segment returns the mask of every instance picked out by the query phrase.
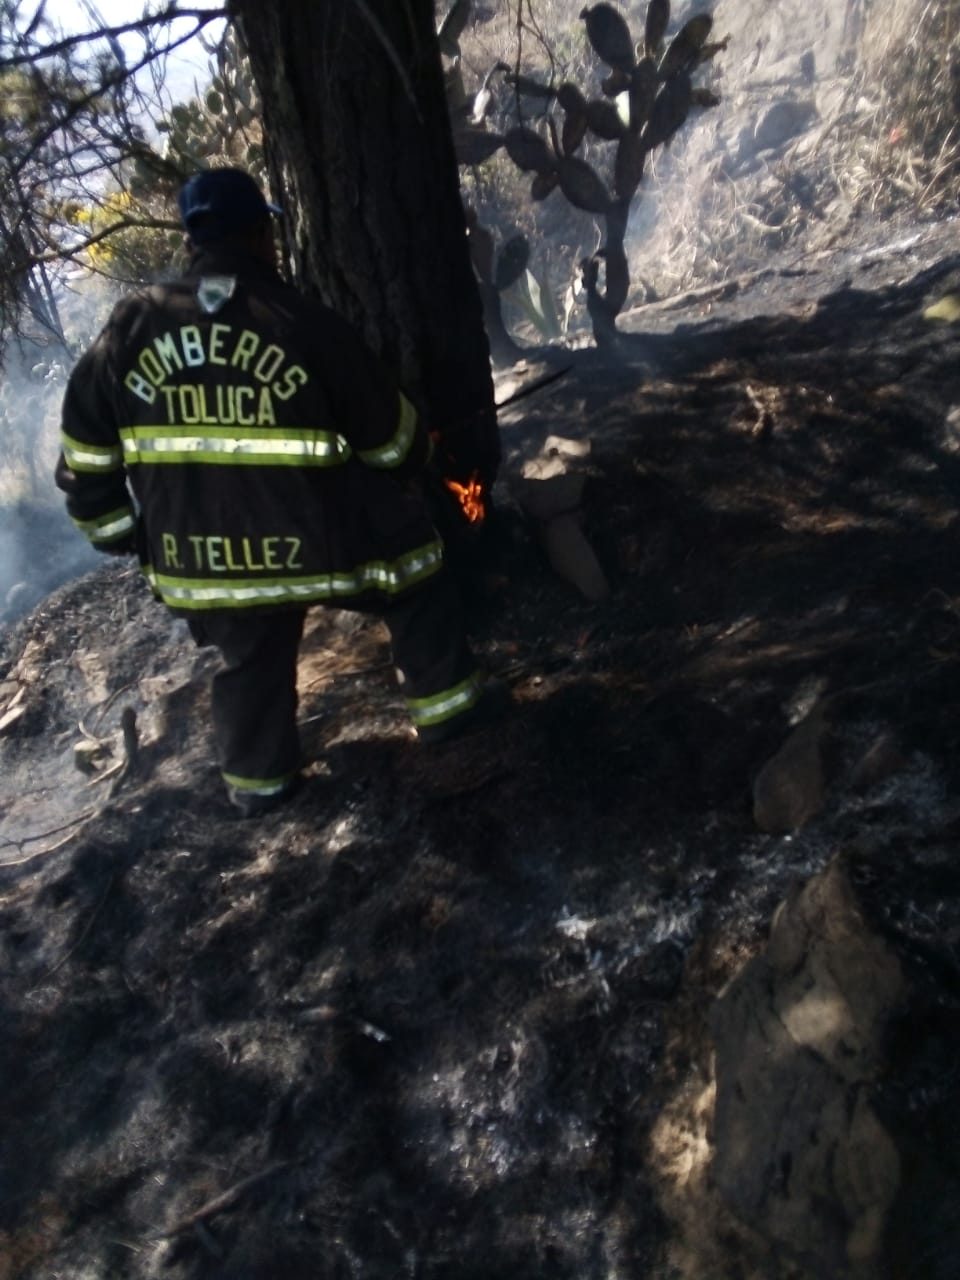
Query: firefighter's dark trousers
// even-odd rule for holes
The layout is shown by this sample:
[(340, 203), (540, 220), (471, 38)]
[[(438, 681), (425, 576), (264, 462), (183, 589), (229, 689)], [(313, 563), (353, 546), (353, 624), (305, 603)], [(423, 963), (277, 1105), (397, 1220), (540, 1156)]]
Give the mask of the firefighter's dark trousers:
[[(227, 785), (252, 795), (269, 796), (284, 791), (294, 780), (302, 762), (296, 723), (298, 652), (307, 610), (274, 613), (212, 612), (188, 620), (195, 642), (219, 648), (225, 666), (212, 678), (213, 723), (220, 767)], [(441, 739), (456, 731), (458, 718), (471, 715), (480, 698), (480, 677), (465, 638), (459, 598), (446, 572), (442, 570), (399, 598), (385, 603), (373, 597), (335, 602), (337, 606), (381, 615), (390, 630), (394, 662), (404, 676), (403, 695), (422, 740)]]

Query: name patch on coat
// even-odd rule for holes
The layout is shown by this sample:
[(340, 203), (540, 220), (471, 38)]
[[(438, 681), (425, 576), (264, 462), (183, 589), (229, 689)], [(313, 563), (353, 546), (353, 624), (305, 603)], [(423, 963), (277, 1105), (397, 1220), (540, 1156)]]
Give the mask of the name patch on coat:
[(302, 539), (287, 535), (256, 537), (245, 537), (210, 535), (189, 535), (181, 538), (172, 533), (161, 533), (161, 542), (164, 568), (176, 570), (193, 570), (199, 572), (278, 572), (304, 569), (300, 556)]

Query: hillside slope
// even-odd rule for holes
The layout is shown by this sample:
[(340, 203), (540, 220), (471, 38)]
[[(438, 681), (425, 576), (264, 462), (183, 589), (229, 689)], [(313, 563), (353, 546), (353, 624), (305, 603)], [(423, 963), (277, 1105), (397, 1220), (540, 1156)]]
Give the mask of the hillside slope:
[[(504, 415), (505, 464), (490, 557), (473, 581), (476, 647), (512, 687), (516, 709), (504, 727), (437, 757), (412, 742), (394, 689), (383, 630), (336, 613), (316, 613), (300, 667), (307, 785), (289, 807), (255, 824), (231, 820), (211, 757), (205, 687), (212, 663), (149, 597), (133, 568), (111, 562), (58, 591), (2, 636), (0, 656), (0, 1280), (308, 1278), (673, 1277), (691, 1249), (664, 1193), (709, 1137), (709, 1115), (682, 1112), (673, 1149), (653, 1141), (660, 1119), (710, 1079), (709, 1010), (719, 990), (763, 944), (770, 915), (789, 889), (850, 845), (894, 856), (902, 887), (931, 859), (954, 879), (957, 802), (958, 527), (957, 326), (925, 321), (923, 310), (960, 282), (948, 223), (868, 253), (810, 263), (807, 275), (760, 279), (704, 316), (669, 312), (613, 366), (583, 352), (565, 377)], [(614, 588), (608, 600), (589, 604), (549, 569), (512, 496), (519, 471), (552, 434), (590, 442), (583, 526)], [(760, 830), (754, 816), (752, 784), (801, 718), (817, 705), (828, 708), (822, 795), (796, 830)], [(726, 1218), (686, 1274), (779, 1278), (811, 1274)], [(949, 964), (929, 977), (947, 1044), (957, 1029), (958, 887), (945, 887), (934, 923)], [(932, 1068), (909, 1096), (911, 1130), (921, 1148), (956, 1101), (956, 1074)], [(124, 777), (107, 776), (123, 759), (123, 709), (137, 714), (140, 754)], [(928, 914), (905, 912), (904, 937), (926, 936)], [(74, 747), (106, 751), (81, 775)]]

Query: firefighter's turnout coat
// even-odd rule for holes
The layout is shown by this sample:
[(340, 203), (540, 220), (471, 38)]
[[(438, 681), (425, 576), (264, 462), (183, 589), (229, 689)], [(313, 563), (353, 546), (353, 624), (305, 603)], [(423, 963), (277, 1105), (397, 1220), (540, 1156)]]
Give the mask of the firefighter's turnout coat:
[(329, 309), (291, 290), (266, 263), (221, 255), (197, 256), (186, 279), (145, 289), (119, 303), (99, 338), (75, 366), (65, 399), (59, 484), (66, 491), (69, 515), (97, 548), (126, 543), (135, 531), (142, 568), (156, 594), (177, 613), (216, 609), (260, 609), (399, 593), (438, 570), (443, 552), (429, 519), (396, 482), (422, 466), (430, 444), (413, 407), (348, 325)]
[[(169, 608), (222, 635), (224, 622), (329, 603), (350, 607), (381, 607), (396, 618), (393, 636), (406, 635), (408, 703), (422, 733), (469, 709), (478, 699), (477, 677), (462, 639), (442, 645), (424, 634), (442, 629), (443, 548), (425, 508), (401, 483), (424, 465), (431, 444), (413, 406), (349, 325), (328, 308), (285, 285), (268, 263), (219, 250), (197, 254), (184, 280), (143, 289), (119, 303), (98, 339), (74, 367), (65, 396), (57, 484), (66, 492), (68, 513), (94, 546), (105, 551), (135, 549), (152, 590)], [(414, 624), (400, 619), (407, 597), (420, 620)], [(425, 594), (437, 603), (426, 609), (417, 598)], [(436, 662), (425, 656), (433, 644)]]

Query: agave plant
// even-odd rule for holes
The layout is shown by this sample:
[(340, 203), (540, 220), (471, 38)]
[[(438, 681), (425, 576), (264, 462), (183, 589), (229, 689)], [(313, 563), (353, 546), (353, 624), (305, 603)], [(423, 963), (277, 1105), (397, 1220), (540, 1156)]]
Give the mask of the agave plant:
[[(624, 246), (630, 207), (653, 151), (669, 144), (694, 111), (716, 107), (720, 99), (708, 89), (693, 85), (695, 71), (727, 47), (728, 39), (710, 42), (714, 20), (708, 12), (695, 14), (667, 41), (670, 18), (670, 0), (649, 0), (642, 40), (635, 41), (627, 20), (611, 3), (588, 4), (580, 13), (591, 48), (608, 70), (600, 85), (601, 97), (591, 97), (572, 81), (553, 86), (520, 75), (503, 75), (517, 95), (548, 100), (547, 136), (521, 123), (502, 134), (475, 133), (457, 144), (462, 163), (478, 163), (463, 158), (465, 151), (485, 158), (502, 147), (518, 169), (531, 174), (530, 199), (542, 202), (558, 189), (571, 205), (605, 219), (605, 243), (580, 266), (597, 345), (611, 341), (616, 319), (629, 293), (629, 267)], [(614, 146), (610, 184), (578, 153), (587, 137)], [(599, 282), (602, 265), (605, 284), (602, 293)]]

